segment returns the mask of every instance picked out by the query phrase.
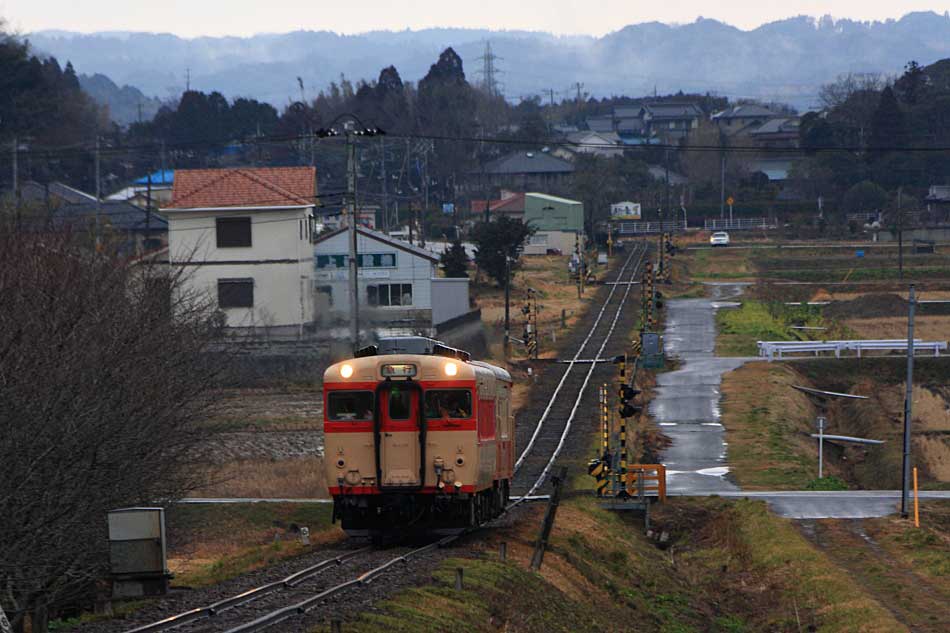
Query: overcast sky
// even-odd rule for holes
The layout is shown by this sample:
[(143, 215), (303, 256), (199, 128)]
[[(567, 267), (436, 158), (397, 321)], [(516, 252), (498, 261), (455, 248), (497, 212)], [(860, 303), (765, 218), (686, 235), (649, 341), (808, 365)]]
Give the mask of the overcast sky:
[(909, 11), (930, 10), (942, 13), (950, 9), (950, 0), (784, 0), (780, 3), (758, 0), (510, 0), (265, 0), (0, 0), (0, 15), (20, 33), (46, 29), (60, 29), (84, 32), (107, 30), (163, 31), (185, 36), (212, 35), (248, 35), (261, 32), (283, 32), (301, 29), (355, 33), (378, 29), (398, 30), (448, 26), (538, 30), (564, 34), (578, 33), (600, 35), (632, 23), (648, 21), (692, 22), (699, 16), (716, 19), (747, 29), (778, 19), (802, 14), (815, 16), (828, 15), (865, 20), (897, 19)]

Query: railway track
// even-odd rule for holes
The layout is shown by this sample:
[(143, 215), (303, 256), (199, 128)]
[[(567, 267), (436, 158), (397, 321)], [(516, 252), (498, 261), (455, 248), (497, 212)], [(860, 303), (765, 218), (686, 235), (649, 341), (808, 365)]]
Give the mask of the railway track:
[[(172, 630), (188, 633), (245, 633), (268, 629), (280, 624), (280, 631), (306, 631), (314, 625), (306, 616), (324, 608), (328, 599), (353, 589), (364, 588), (411, 561), (455, 541), (474, 530), (469, 530), (460, 534), (441, 538), (415, 548), (380, 549), (369, 547), (350, 551), (317, 562), (288, 576), (157, 621), (126, 629), (124, 633), (155, 633)], [(603, 295), (600, 307), (589, 329), (576, 334), (562, 348), (577, 350), (559, 377), (549, 370), (536, 390), (526, 417), (535, 416), (536, 423), (524, 430), (524, 448), (517, 462), (514, 489), (524, 496), (507, 506), (506, 513), (536, 493), (544, 483), (564, 448), (578, 415), (588, 400), (593, 404), (593, 390), (588, 389), (601, 364), (582, 361), (602, 357), (618, 328), (625, 333), (636, 319), (636, 310), (625, 310), (632, 285), (622, 283), (603, 286), (599, 291)], [(623, 265), (609, 281), (636, 281), (647, 251), (646, 244), (638, 244), (627, 257)]]
[[(512, 488), (513, 494), (532, 496), (546, 480), (552, 468), (567, 444), (567, 440), (579, 419), (579, 411), (595, 411), (596, 390), (588, 389), (592, 382), (596, 384), (603, 381), (594, 379), (612, 377), (615, 371), (608, 364), (584, 362), (609, 356), (627, 348), (626, 342), (613, 336), (618, 332), (625, 336), (637, 321), (638, 311), (627, 309), (632, 285), (627, 283), (605, 285), (598, 291), (603, 295), (600, 308), (589, 329), (577, 333), (561, 349), (576, 350), (560, 376), (551, 369), (545, 371), (533, 392), (531, 401), (526, 409), (519, 414), (517, 424), (518, 446), (525, 446), (515, 465), (515, 479)], [(608, 281), (628, 282), (637, 280), (646, 256), (648, 246), (644, 243), (637, 243), (629, 254), (623, 265)], [(616, 345), (615, 349), (608, 347), (612, 340)]]

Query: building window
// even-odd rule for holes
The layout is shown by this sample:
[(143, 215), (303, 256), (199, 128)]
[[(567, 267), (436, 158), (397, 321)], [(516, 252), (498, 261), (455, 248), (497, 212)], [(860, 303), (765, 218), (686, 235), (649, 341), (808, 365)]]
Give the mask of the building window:
[(399, 306), (412, 306), (412, 284), (380, 284), (367, 286), (367, 301), (370, 306), (384, 307)]
[(318, 255), (316, 259), (316, 269), (329, 268), (347, 268), (348, 255)]
[(254, 279), (218, 279), (218, 306), (221, 308), (252, 308), (254, 305)]
[(396, 266), (396, 255), (393, 253), (386, 253), (382, 254), (359, 254), (359, 266), (362, 268), (392, 268)]
[(251, 217), (240, 217), (230, 218), (216, 218), (216, 235), (218, 248), (252, 247), (251, 228)]
[[(372, 254), (366, 253), (358, 255), (358, 266), (361, 268), (396, 268), (396, 253), (378, 253)], [(318, 255), (316, 261), (316, 266), (318, 269), (335, 267), (336, 268), (345, 268), (348, 264), (348, 255)]]

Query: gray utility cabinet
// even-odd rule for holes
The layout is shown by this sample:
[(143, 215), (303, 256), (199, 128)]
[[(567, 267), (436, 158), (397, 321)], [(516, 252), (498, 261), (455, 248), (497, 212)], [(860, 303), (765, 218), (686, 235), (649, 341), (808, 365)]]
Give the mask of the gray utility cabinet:
[(136, 507), (113, 510), (108, 513), (109, 553), (113, 584), (113, 598), (129, 598), (163, 594), (167, 592), (169, 575), (167, 565), (164, 508)]

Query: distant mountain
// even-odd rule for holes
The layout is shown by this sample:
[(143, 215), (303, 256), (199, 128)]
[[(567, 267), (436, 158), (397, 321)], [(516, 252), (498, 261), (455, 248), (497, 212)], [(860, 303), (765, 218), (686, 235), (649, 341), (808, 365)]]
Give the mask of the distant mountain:
[(81, 89), (100, 104), (108, 106), (110, 115), (113, 121), (123, 126), (140, 120), (147, 121), (153, 118), (162, 104), (159, 99), (145, 96), (139, 89), (128, 85), (120, 87), (106, 76), (98, 73), (93, 75), (82, 74), (78, 77)]
[(799, 107), (814, 106), (818, 87), (845, 72), (876, 72), (897, 74), (910, 59), (925, 65), (950, 55), (950, 15), (923, 11), (885, 22), (862, 22), (825, 18), (794, 17), (746, 31), (706, 18), (678, 27), (653, 22), (627, 26), (601, 37), (559, 36), (538, 32), (438, 29), (341, 35), (324, 31), (302, 31), (246, 37), (205, 37), (185, 39), (169, 34), (37, 32), (29, 36), (33, 46), (72, 63), (79, 72), (107, 74), (120, 84), (134, 85), (148, 95), (164, 98), (181, 94), (189, 72), (191, 87), (206, 91), (217, 89), (230, 97), (252, 96), (280, 107), (301, 97), (296, 77), (303, 78), (308, 99), (343, 74), (352, 80), (375, 78), (381, 68), (394, 63), (405, 80), (419, 80), (446, 46), (453, 46), (463, 59), (468, 77), (477, 81), (485, 42), (490, 40), (506, 95), (514, 100), (526, 95), (555, 93), (556, 99), (575, 96), (576, 83), (583, 84), (582, 90), (595, 96), (648, 94), (653, 92), (710, 91), (729, 96), (788, 101)]

